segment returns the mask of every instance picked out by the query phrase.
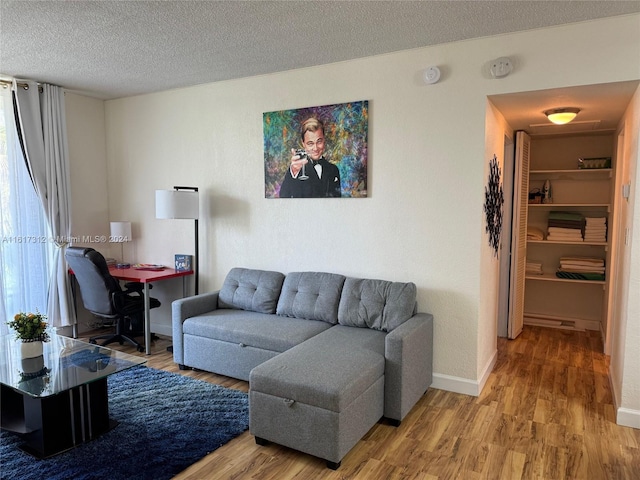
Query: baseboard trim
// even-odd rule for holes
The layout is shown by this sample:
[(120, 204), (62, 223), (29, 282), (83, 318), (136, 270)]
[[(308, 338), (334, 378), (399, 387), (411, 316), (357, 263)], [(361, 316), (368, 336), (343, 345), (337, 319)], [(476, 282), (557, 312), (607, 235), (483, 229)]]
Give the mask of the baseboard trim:
[(458, 393), (478, 397), (485, 386), (497, 360), (497, 349), (489, 360), (479, 380), (474, 381), (469, 379), (441, 374), (434, 373), (431, 387), (436, 389), (449, 391), (454, 393)]
[(431, 388), (442, 390), (473, 396), (478, 396), (479, 394), (478, 382), (463, 378), (434, 373)]
[(498, 353), (497, 348), (487, 363), (480, 378), (480, 381), (478, 387), (478, 396), (482, 392), (488, 380), (490, 375), (492, 372), (497, 361), (497, 357)]
[(617, 425), (634, 428), (636, 429), (640, 429), (640, 411), (619, 407), (621, 408), (617, 408), (616, 423)]
[(614, 375), (610, 367), (608, 376), (610, 388), (612, 392), (613, 402), (616, 413), (616, 423), (617, 425), (640, 429), (640, 411), (637, 410), (620, 407), (620, 393), (616, 387), (617, 383), (613, 377)]
[(157, 325), (153, 325), (152, 329), (153, 333), (164, 335), (170, 337), (172, 337), (172, 326), (170, 325), (156, 324)]

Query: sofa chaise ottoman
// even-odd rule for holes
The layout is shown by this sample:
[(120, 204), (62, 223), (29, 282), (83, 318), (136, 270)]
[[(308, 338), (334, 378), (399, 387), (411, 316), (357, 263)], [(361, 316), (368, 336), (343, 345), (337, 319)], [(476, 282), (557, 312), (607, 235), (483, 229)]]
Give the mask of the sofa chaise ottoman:
[(325, 459), (329, 468), (336, 469), (345, 455), (380, 419), (384, 412), (384, 334), (370, 329), (355, 333), (353, 328), (338, 325), (289, 350), (252, 370), (250, 380), (250, 430), (260, 445), (267, 440)]

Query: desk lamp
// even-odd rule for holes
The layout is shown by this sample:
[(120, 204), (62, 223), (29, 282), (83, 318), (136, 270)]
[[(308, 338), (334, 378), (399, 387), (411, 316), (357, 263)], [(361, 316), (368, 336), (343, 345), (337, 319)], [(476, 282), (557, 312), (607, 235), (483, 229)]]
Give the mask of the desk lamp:
[(110, 222), (110, 236), (109, 241), (113, 243), (120, 243), (121, 253), (120, 260), (121, 264), (125, 264), (125, 261), (123, 251), (123, 243), (131, 241), (132, 239), (131, 222)]
[(197, 187), (173, 186), (174, 190), (156, 190), (156, 218), (161, 219), (193, 219), (195, 222), (195, 253), (194, 264), (195, 286), (195, 294), (197, 295), (199, 291), (198, 286), (199, 258), (198, 229), (199, 207), (199, 195)]

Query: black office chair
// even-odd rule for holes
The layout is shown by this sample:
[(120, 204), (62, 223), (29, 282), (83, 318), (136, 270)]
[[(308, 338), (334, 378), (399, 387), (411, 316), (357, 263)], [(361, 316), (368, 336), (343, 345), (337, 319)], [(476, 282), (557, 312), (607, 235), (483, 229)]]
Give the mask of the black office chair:
[[(105, 258), (98, 252), (92, 248), (78, 247), (69, 247), (66, 252), (65, 257), (78, 282), (85, 308), (96, 316), (116, 321), (116, 333), (91, 337), (89, 341), (95, 344), (98, 340), (105, 339), (103, 346), (117, 341), (122, 345), (125, 341), (137, 347), (138, 351), (144, 351), (144, 347), (134, 339), (131, 333), (131, 318), (144, 318), (144, 302), (143, 285), (136, 282), (125, 283), (125, 291), (120, 286), (119, 281), (110, 274)], [(161, 304), (156, 298), (149, 298), (151, 308), (158, 308)]]

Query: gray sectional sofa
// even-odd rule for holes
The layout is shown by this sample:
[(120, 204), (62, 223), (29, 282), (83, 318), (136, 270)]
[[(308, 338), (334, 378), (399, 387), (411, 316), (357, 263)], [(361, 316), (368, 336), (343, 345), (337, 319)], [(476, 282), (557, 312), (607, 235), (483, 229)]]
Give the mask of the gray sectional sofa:
[(296, 272), (285, 275), (279, 272), (234, 268), (229, 272), (220, 291), (177, 300), (172, 305), (173, 350), (175, 362), (182, 368), (191, 367), (249, 381), (250, 430), (260, 445), (270, 441), (325, 459), (330, 468), (338, 468), (343, 457), (383, 416), (398, 425), (432, 383), (433, 317), (427, 313), (417, 313), (415, 284), (355, 278), (325, 272)]

